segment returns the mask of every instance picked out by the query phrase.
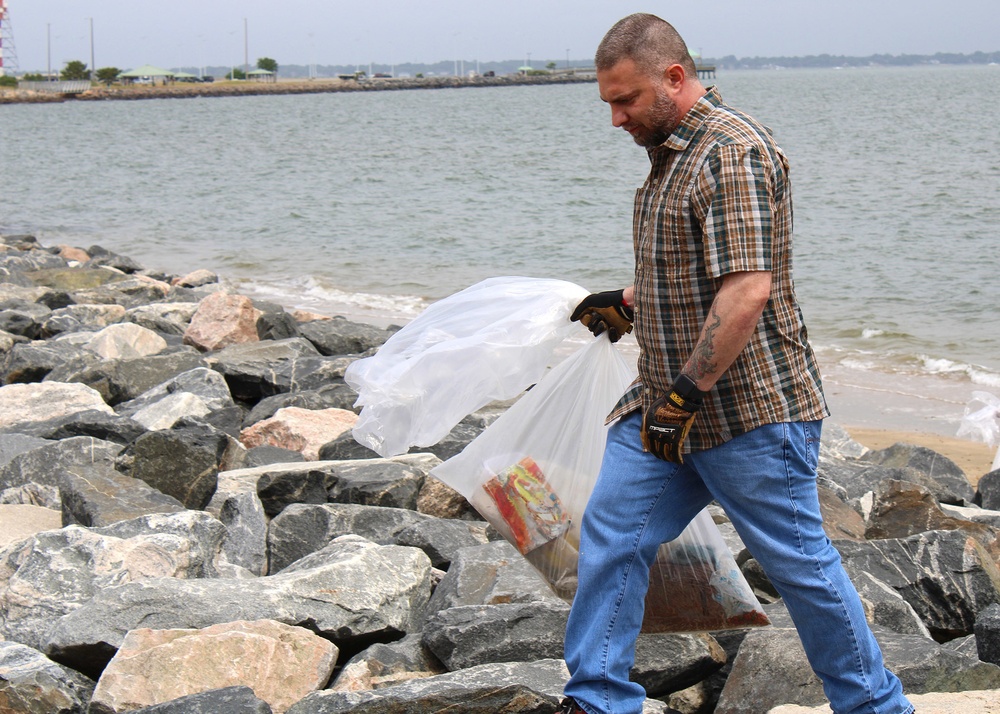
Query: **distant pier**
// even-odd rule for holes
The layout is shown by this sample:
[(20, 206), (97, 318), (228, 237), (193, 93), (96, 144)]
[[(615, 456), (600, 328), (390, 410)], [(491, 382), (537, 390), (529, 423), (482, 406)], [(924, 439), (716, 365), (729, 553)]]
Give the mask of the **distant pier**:
[(716, 69), (715, 65), (705, 65), (698, 63), (696, 67), (697, 74), (699, 79), (714, 79), (716, 75)]

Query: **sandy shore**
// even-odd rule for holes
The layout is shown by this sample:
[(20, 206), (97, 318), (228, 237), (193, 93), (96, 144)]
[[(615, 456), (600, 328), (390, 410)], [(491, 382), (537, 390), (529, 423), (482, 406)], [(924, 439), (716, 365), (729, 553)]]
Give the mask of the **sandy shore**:
[(980, 477), (989, 472), (995, 455), (995, 450), (985, 444), (962, 439), (921, 432), (874, 429), (870, 428), (845, 426), (849, 434), (857, 441), (868, 448), (876, 450), (886, 448), (898, 442), (908, 443), (926, 447), (951, 459), (963, 469), (974, 487), (977, 483)]

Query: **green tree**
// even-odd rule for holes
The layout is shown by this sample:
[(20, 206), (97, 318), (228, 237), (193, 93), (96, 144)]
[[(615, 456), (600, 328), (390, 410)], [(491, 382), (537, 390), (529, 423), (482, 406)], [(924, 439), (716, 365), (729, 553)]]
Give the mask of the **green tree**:
[(27, 73), (22, 78), (23, 81), (46, 81), (45, 76), (40, 73)]
[(63, 81), (84, 80), (90, 79), (90, 73), (85, 63), (77, 60), (67, 61), (65, 68), (61, 71), (60, 76)]
[(246, 74), (243, 70), (238, 68), (234, 68), (231, 72), (227, 73), (226, 78), (231, 80), (233, 79), (242, 80), (246, 80)]
[(116, 67), (105, 67), (97, 70), (96, 73), (96, 79), (101, 82), (107, 85), (110, 85), (116, 81), (121, 71)]
[(0, 86), (5, 87), (17, 87), (18, 81), (16, 77), (9, 75), (0, 75)]
[(556, 62), (552, 61), (551, 61), (547, 63), (546, 68), (551, 71), (556, 69)]
[(277, 74), (279, 65), (276, 60), (266, 57), (258, 58), (256, 65), (258, 69), (269, 71)]

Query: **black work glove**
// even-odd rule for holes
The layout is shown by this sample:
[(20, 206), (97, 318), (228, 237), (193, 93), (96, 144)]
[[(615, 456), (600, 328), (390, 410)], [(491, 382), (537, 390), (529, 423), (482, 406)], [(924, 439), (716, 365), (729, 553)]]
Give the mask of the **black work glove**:
[(617, 290), (592, 294), (583, 299), (576, 307), (570, 317), (571, 321), (579, 321), (585, 326), (597, 337), (607, 331), (612, 343), (616, 342), (632, 330), (632, 323), (634, 319), (634, 311), (629, 307), (625, 305), (623, 296), (624, 290)]
[(643, 415), (641, 436), (643, 448), (662, 460), (683, 464), (682, 449), (686, 438), (695, 419), (696, 413), (701, 406), (704, 394), (687, 375), (681, 375), (675, 381), (669, 393), (654, 400)]

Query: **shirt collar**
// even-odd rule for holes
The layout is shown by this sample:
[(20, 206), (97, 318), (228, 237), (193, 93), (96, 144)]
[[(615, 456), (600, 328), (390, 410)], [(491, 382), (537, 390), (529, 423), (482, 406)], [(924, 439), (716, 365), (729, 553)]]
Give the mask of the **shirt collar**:
[(713, 85), (691, 108), (671, 135), (658, 147), (654, 147), (651, 151), (655, 151), (661, 147), (673, 150), (681, 151), (685, 150), (700, 126), (709, 115), (717, 108), (723, 104), (721, 92)]

